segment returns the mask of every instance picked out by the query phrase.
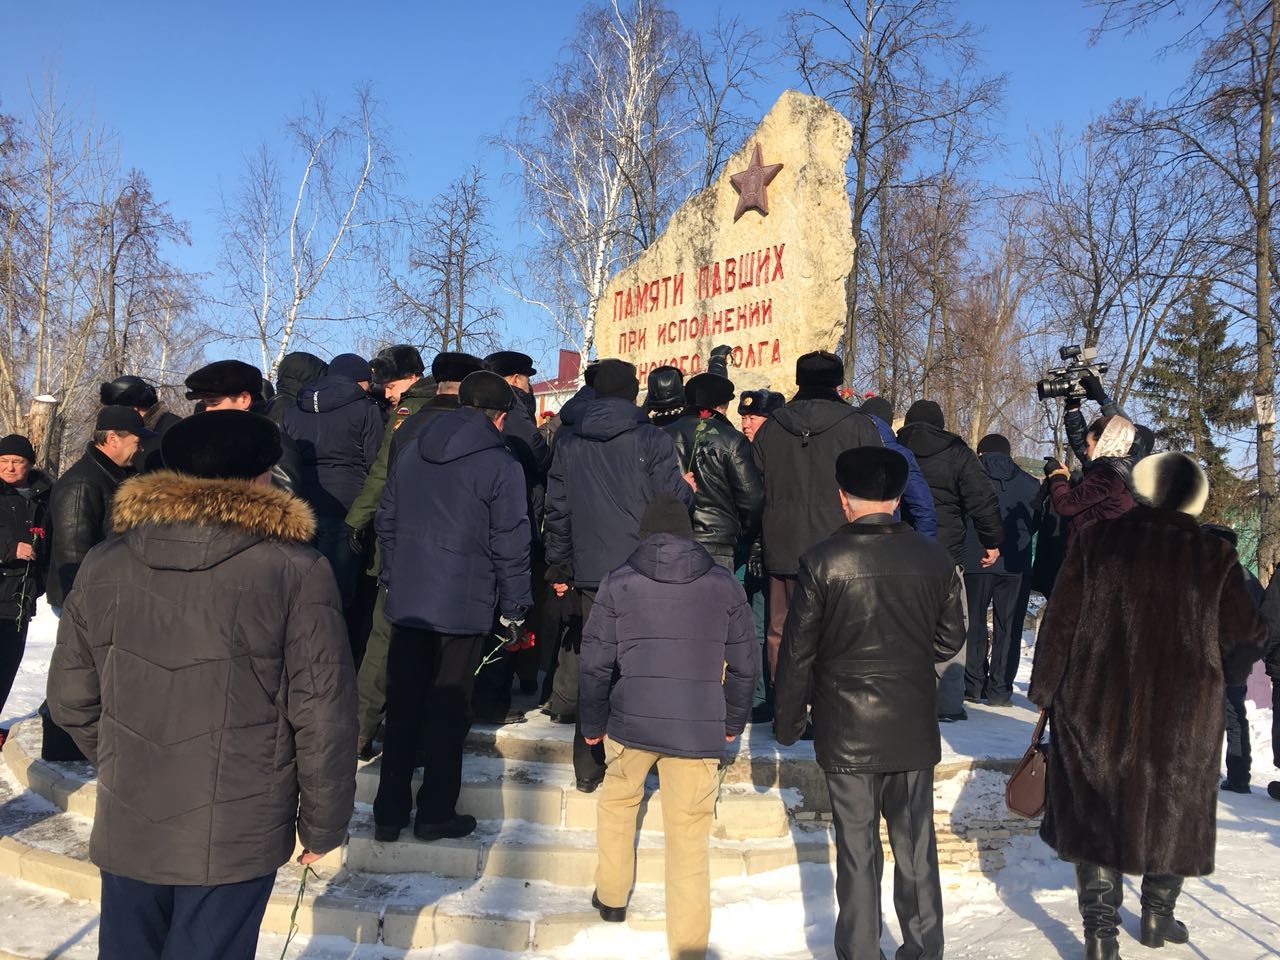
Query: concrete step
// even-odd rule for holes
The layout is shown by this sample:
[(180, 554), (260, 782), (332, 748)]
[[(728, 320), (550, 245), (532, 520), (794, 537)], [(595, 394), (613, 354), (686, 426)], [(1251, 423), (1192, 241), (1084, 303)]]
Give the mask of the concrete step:
[[(574, 787), (572, 769), (549, 765), (522, 766), (510, 761), (503, 761), (505, 768), (496, 779), (466, 779), (456, 808), (481, 820), (512, 820), (577, 829), (595, 829), (598, 793), (585, 794)], [(780, 792), (756, 790), (748, 785), (727, 785), (722, 789), (713, 826), (713, 837), (741, 840), (786, 836), (789, 826), (788, 813)], [(373, 804), (380, 771), (378, 760), (362, 766), (357, 774), (357, 803)], [(641, 807), (641, 831), (660, 834), (662, 827), (661, 789), (649, 793)], [(415, 792), (422, 782), (422, 772), (416, 771), (412, 785)], [(464, 761), (464, 777), (473, 764)], [(554, 777), (558, 782), (532, 778)]]

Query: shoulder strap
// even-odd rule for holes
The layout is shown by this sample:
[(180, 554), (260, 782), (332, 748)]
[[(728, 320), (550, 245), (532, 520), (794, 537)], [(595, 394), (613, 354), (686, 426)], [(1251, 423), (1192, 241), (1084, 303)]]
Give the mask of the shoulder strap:
[(1038, 720), (1032, 735), (1032, 746), (1040, 744), (1042, 740), (1048, 718), (1048, 713), (1046, 709), (1041, 709)]

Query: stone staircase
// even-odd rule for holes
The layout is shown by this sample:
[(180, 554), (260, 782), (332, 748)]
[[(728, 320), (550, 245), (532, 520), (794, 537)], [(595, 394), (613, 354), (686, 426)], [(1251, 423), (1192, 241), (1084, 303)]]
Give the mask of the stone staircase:
[[(589, 906), (595, 867), (595, 797), (575, 790), (570, 755), (572, 730), (533, 716), (529, 723), (506, 728), (478, 727), (471, 736), (458, 809), (478, 817), (477, 833), (465, 839), (420, 843), (406, 830), (395, 844), (373, 841), (371, 804), (377, 785), (377, 760), (357, 770), (357, 801), (347, 844), (317, 863), (318, 878), (310, 878), (297, 917), (299, 933), (340, 936), (355, 944), (379, 943), (403, 949), (425, 948), (456, 941), (514, 952), (554, 950), (600, 919)], [(716, 812), (711, 853), (714, 898), (732, 898), (732, 890), (717, 894), (717, 883), (733, 884), (799, 863), (834, 864), (834, 848), (819, 771), (804, 750), (790, 752), (775, 746), (742, 753), (727, 770)], [(39, 759), (40, 724), (28, 722), (14, 726), (2, 752), (13, 789), (48, 802), (0, 840), (0, 876), (14, 877), (80, 900), (98, 900), (98, 872), (86, 858), (97, 787), (87, 764), (51, 764)], [(999, 849), (1011, 834), (1034, 831), (1035, 823), (997, 819), (957, 822), (943, 804), (935, 813), (940, 859), (949, 871), (999, 866)], [(627, 918), (632, 930), (663, 929), (662, 886), (661, 793), (655, 788), (643, 803), (637, 853), (637, 885)], [(302, 872), (292, 863), (281, 870), (262, 927), (268, 933), (288, 932)], [(954, 761), (938, 777), (973, 775), (974, 762)]]

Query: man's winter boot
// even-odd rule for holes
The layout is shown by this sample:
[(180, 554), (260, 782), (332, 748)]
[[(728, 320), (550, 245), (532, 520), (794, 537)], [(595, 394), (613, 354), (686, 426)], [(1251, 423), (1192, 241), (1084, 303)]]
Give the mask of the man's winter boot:
[(1185, 925), (1174, 918), (1174, 909), (1183, 884), (1183, 878), (1174, 876), (1146, 876), (1143, 880), (1141, 901), (1142, 908), (1140, 942), (1146, 947), (1161, 948), (1167, 943), (1184, 944), (1189, 941), (1189, 934)]
[(1078, 902), (1084, 928), (1086, 960), (1119, 960), (1118, 942), (1119, 912), (1123, 896), (1122, 876), (1119, 871), (1093, 864), (1076, 864)]
[(1268, 795), (1275, 800), (1280, 801), (1280, 781), (1271, 781), (1268, 786)]

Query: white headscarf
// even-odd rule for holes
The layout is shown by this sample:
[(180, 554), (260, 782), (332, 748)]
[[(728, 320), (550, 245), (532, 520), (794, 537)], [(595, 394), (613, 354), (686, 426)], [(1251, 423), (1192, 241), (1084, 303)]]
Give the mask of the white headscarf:
[(1118, 415), (1111, 418), (1097, 441), (1091, 459), (1111, 457), (1127, 457), (1136, 437), (1136, 432), (1132, 423), (1124, 417)]

